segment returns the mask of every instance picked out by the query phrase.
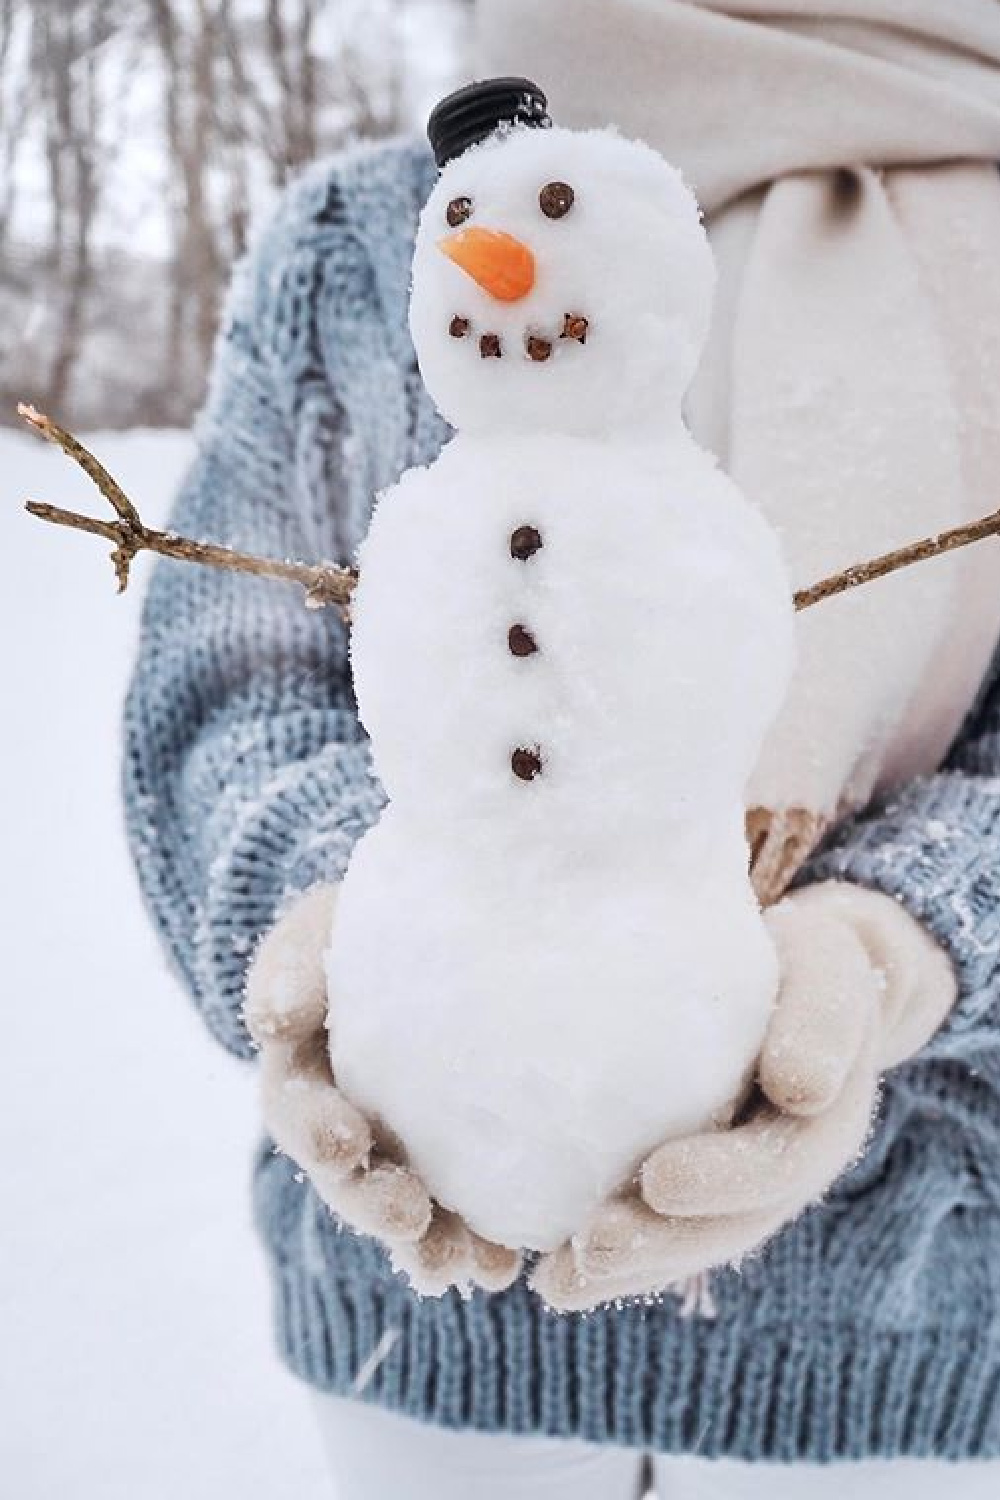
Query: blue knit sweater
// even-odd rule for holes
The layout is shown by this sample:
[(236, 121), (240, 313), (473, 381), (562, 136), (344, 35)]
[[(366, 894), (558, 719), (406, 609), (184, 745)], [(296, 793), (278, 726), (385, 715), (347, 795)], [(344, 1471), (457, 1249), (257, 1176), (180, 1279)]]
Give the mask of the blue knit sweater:
[[(383, 1354), (362, 1399), (450, 1426), (557, 1434), (740, 1458), (823, 1459), (887, 1455), (1000, 1456), (1000, 691), (983, 693), (944, 769), (839, 830), (806, 875), (854, 880), (896, 895), (949, 950), (960, 977), (960, 1000), (948, 1024), (922, 1055), (888, 1079), (877, 1133), (862, 1163), (743, 1270), (716, 1276), (717, 1318), (681, 1318), (671, 1297), (580, 1316), (548, 1313), (522, 1281), (503, 1294), (421, 1300), (395, 1275), (379, 1245), (338, 1225), (292, 1162), (265, 1144), (255, 1165), (255, 1212), (273, 1267), (280, 1344), (292, 1369), (319, 1387), (348, 1394), (375, 1350)], [(240, 1013), (248, 955), (294, 892), (342, 874), (354, 843), (383, 805), (351, 694), (345, 630), (334, 612), (308, 613), (294, 587), (161, 561), (147, 598), (140, 656), (126, 711), (126, 794), (131, 838), (145, 894), (163, 936), (214, 1035), (237, 1056), (252, 1055)], [(416, 216), (433, 182), (433, 164), (420, 148), (395, 145), (316, 167), (290, 192), (233, 289), (194, 465), (172, 517), (177, 530), (271, 555), (350, 560), (365, 530), (374, 494), (411, 465), (431, 461), (448, 434), (421, 386), (405, 318)]]

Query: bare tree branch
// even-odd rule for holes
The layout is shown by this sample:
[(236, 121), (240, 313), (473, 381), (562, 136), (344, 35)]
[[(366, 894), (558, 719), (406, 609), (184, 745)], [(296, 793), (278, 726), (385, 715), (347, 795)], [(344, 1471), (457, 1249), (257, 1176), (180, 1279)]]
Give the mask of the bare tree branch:
[[(269, 166), (273, 166), (276, 150), (273, 125), (268, 108), (247, 64), (242, 36), (234, 18), (231, 0), (220, 0), (217, 15), (221, 52), (228, 66), (232, 88), (226, 90), (227, 100), (237, 119), (242, 142), (264, 154)], [(256, 134), (250, 128), (250, 121), (256, 122)]]
[(980, 519), (920, 540), (867, 561), (853, 565), (794, 594), (795, 609), (801, 611), (825, 600), (917, 563), (972, 544), (990, 537), (1000, 537), (1000, 510)]
[(139, 551), (149, 551), (170, 558), (296, 583), (305, 588), (307, 607), (314, 608), (336, 605), (346, 617), (350, 599), (357, 582), (357, 571), (328, 564), (308, 564), (295, 561), (263, 558), (218, 544), (206, 543), (145, 526), (132, 502), (100, 462), (76, 438), (29, 405), (20, 404), (17, 411), (41, 435), (61, 449), (80, 466), (118, 513), (118, 521), (106, 521), (36, 501), (29, 501), (25, 508), (35, 517), (62, 526), (98, 535), (114, 543), (112, 557), (120, 593), (127, 587), (131, 563)]
[(87, 475), (113, 507), (121, 519), (133, 525), (141, 524), (138, 512), (126, 494), (97, 458), (74, 437), (28, 403), (19, 403), (18, 414), (41, 435), (61, 448)]
[(99, 135), (99, 95), (97, 85), (97, 53), (104, 37), (102, 7), (72, 3), (59, 13), (59, 50), (52, 56), (57, 70), (52, 85), (57, 133), (54, 148), (64, 160), (62, 180), (67, 189), (69, 215), (63, 215), (68, 237), (63, 251), (70, 259), (64, 279), (64, 306), (47, 387), (54, 403), (64, 402), (82, 341), (93, 270), (92, 234), (99, 203), (99, 180), (96, 161)]
[(36, 81), (31, 77), (30, 56), (18, 57), (15, 42), (22, 39), (27, 40), (24, 52), (30, 54), (31, 38), (31, 19), (16, 12), (15, 0), (3, 0), (0, 4), (0, 257), (4, 252), (17, 201), (19, 187), (18, 162), (31, 112), (36, 106)]

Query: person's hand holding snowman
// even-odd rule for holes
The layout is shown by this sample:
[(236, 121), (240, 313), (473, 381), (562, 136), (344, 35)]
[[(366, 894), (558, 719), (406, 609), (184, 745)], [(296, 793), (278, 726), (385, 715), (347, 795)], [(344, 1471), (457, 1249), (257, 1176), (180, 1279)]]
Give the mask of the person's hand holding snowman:
[(355, 1230), (375, 1236), (389, 1249), (395, 1268), (405, 1271), (414, 1287), (427, 1295), (439, 1294), (451, 1286), (499, 1290), (513, 1282), (520, 1268), (520, 1255), (477, 1236), (458, 1216), (434, 1203), (420, 1179), (406, 1163), (403, 1147), (379, 1122), (367, 1120), (336, 1086), (328, 1055), (328, 1026), (336, 1023), (335, 997), (328, 998), (323, 956), (329, 942), (338, 886), (320, 884), (300, 895), (262, 941), (249, 971), (244, 1019), (259, 1051), (263, 1120), (276, 1145), (298, 1164), (328, 1207)]
[(755, 1097), (734, 1126), (667, 1142), (647, 1158), (633, 1183), (602, 1207), (578, 1236), (536, 1266), (532, 1283), (550, 1306), (579, 1311), (615, 1299), (654, 1294), (707, 1270), (742, 1260), (819, 1199), (860, 1156), (876, 1115), (881, 1074), (915, 1054), (937, 1030), (955, 1002), (956, 982), (950, 961), (922, 926), (888, 895), (829, 880), (789, 895), (766, 914), (781, 964), (780, 988), (758, 1065)]
[[(656, 1294), (698, 1273), (742, 1259), (821, 1197), (859, 1155), (874, 1118), (882, 1072), (912, 1056), (934, 1034), (955, 1001), (955, 980), (949, 960), (924, 929), (889, 896), (831, 880), (792, 894), (770, 910), (767, 921), (781, 960), (782, 981), (757, 1071), (758, 1097), (734, 1126), (666, 1143), (648, 1157), (634, 1181), (606, 1203), (571, 1242), (539, 1260), (531, 1279), (543, 1300), (559, 1310), (582, 1310), (616, 1298)], [(406, 1163), (402, 1148), (358, 1112), (335, 1086), (327, 1053), (327, 996), (323, 960), (337, 888), (323, 885), (304, 894), (263, 942), (250, 973), (245, 1019), (261, 1051), (264, 1120), (276, 1142), (302, 1167), (327, 1205), (355, 1229), (381, 1239), (417, 1289), (428, 1293), (472, 1285), (500, 1291), (518, 1275), (520, 1256), (480, 1239), (457, 1215), (440, 1209)]]

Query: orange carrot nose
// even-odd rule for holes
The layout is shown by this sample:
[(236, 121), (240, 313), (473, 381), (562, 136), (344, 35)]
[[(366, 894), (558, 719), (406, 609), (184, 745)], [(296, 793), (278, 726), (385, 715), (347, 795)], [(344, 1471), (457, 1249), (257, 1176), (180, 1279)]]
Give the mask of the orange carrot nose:
[(483, 288), (500, 301), (515, 301), (525, 296), (533, 287), (535, 280), (535, 256), (526, 244), (506, 232), (478, 227), (470, 227), (441, 239), (438, 244), (443, 253), (466, 272)]

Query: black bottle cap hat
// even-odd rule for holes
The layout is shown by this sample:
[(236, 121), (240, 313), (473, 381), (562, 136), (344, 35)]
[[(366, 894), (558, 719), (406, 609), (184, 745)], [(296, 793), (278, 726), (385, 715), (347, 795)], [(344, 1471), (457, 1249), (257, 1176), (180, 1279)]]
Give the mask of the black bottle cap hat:
[(448, 95), (437, 104), (428, 119), (427, 132), (438, 168), (442, 168), (472, 145), (479, 143), (503, 127), (517, 124), (540, 128), (551, 126), (546, 97), (540, 88), (528, 78), (502, 77), (475, 82)]

